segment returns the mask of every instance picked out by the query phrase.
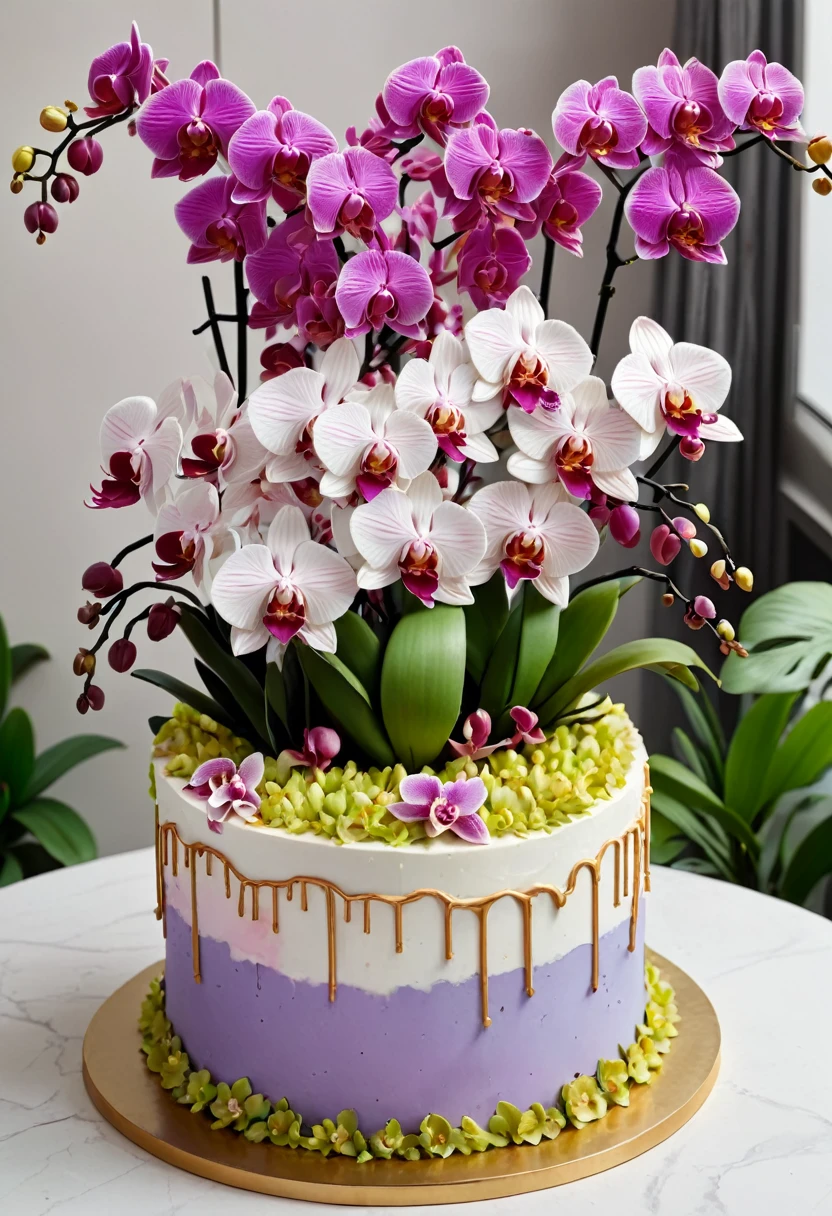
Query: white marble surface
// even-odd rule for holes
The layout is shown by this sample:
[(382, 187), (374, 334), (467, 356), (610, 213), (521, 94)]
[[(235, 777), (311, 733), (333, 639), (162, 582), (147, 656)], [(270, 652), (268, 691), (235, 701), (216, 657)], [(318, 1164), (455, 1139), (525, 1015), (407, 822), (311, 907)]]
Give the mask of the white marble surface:
[[(697, 876), (658, 869), (649, 914), (647, 941), (702, 983), (717, 1008), (723, 1030), (723, 1066), (715, 1091), (694, 1120), (662, 1146), (608, 1173), (549, 1192), (441, 1211), (539, 1216), (557, 1209), (577, 1214), (615, 1211), (616, 1216), (771, 1213), (832, 1214), (832, 1093), (826, 1068), (832, 988), (832, 924), (794, 907)], [(4, 1210), (28, 1216), (51, 1214), (189, 1216), (309, 1211), (303, 1204), (230, 1190), (176, 1170), (145, 1154), (102, 1120), (86, 1096), (80, 1072), (82, 1037), (94, 1010), (116, 987), (162, 955), (161, 933), (152, 913), (155, 884), (150, 850), (110, 858), (38, 878), (0, 892), (0, 1190)]]

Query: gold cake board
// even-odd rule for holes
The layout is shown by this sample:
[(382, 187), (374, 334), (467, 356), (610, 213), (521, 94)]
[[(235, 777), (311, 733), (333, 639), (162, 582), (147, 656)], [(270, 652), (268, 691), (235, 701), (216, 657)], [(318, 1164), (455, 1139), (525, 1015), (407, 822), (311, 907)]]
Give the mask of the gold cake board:
[(253, 1143), (230, 1131), (212, 1132), (209, 1119), (177, 1104), (148, 1070), (139, 1047), (137, 1016), (151, 979), (162, 973), (162, 962), (148, 968), (117, 990), (95, 1014), (84, 1037), (83, 1076), (94, 1105), (115, 1128), (154, 1156), (201, 1177), (254, 1192), (324, 1203), (363, 1206), (427, 1205), (497, 1198), (545, 1189), (605, 1171), (643, 1153), (675, 1133), (697, 1112), (715, 1084), (720, 1062), (720, 1030), (715, 1011), (702, 990), (683, 970), (649, 950), (648, 955), (675, 989), (682, 1020), (679, 1035), (652, 1086), (633, 1086), (629, 1108), (616, 1108), (581, 1132), (568, 1128), (553, 1141), (417, 1162), (378, 1159), (359, 1165), (352, 1159)]

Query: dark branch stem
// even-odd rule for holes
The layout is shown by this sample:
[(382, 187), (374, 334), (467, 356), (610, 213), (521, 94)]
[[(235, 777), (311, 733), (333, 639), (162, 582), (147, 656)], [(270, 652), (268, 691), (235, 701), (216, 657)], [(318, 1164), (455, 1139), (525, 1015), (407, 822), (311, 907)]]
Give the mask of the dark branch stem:
[(538, 299), (544, 313), (544, 317), (549, 318), (549, 300), (552, 274), (556, 247), (555, 242), (544, 233), (544, 256), (542, 268), (540, 289)]
[(398, 201), (399, 207), (404, 207), (405, 203), (405, 196), (407, 187), (411, 179), (407, 174), (403, 173), (399, 181), (398, 194)]
[(153, 541), (153, 534), (149, 534), (121, 549), (110, 563), (112, 568), (117, 568), (123, 559), (131, 553), (145, 546)]
[[(120, 611), (125, 601), (137, 592), (148, 589), (163, 590), (170, 584), (153, 581), (142, 581), (116, 594), (102, 609), (100, 615), (104, 616), (112, 612), (118, 606), (117, 611)], [(174, 585), (171, 589), (190, 600), (199, 608), (204, 611), (205, 607), (200, 599), (189, 590), (178, 585)]]
[(339, 236), (333, 238), (333, 246), (341, 263), (343, 264), (347, 262), (350, 256), (350, 255), (346, 250), (343, 241), (343, 239)]
[[(656, 482), (647, 476), (637, 476), (637, 481), (652, 489), (657, 502), (664, 498), (678, 506), (683, 507), (697, 515), (695, 505), (687, 500), (678, 497), (673, 491), (676, 487)], [(735, 569), (736, 565), (724, 536), (718, 527), (709, 521), (704, 525), (714, 535), (721, 547), (730, 568)], [(646, 508), (641, 504), (633, 503), (632, 505), (640, 509), (649, 509), (662, 511), (660, 507), (653, 505)], [(698, 515), (697, 519), (704, 523)]]
[(430, 242), (434, 250), (441, 250), (452, 244), (462, 236), (465, 234), (462, 232), (454, 232), (440, 241)]
[[(238, 318), (237, 313), (215, 314), (215, 320), (223, 322), (237, 322)], [(191, 331), (193, 336), (197, 336), (204, 332), (211, 327), (211, 320), (207, 320)]]
[[(684, 603), (687, 609), (694, 611), (692, 599), (684, 594), (668, 574), (634, 565), (611, 573), (599, 576), (583, 583), (570, 593), (570, 600), (581, 592), (599, 584), (621, 578), (636, 576), (664, 584), (667, 589), (675, 598)], [(710, 619), (705, 618), (704, 623), (713, 633), (721, 644), (722, 639), (717, 631), (716, 627)]]
[(650, 467), (642, 480), (648, 481), (655, 477), (656, 473), (660, 470), (673, 453), (678, 449), (681, 441), (681, 436), (676, 435), (671, 443), (665, 449)]
[(725, 151), (720, 153), (723, 159), (732, 157), (737, 155), (744, 151), (748, 148), (760, 142), (766, 137), (761, 134), (759, 134), (739, 144), (733, 149)]
[(202, 276), (203, 291), (208, 315), (208, 323), (211, 330), (216, 352), (221, 370), (232, 380), (231, 373), (226, 354), (217, 314), (215, 308), (211, 283), (209, 276)]
[(820, 164), (814, 164), (809, 166), (792, 156), (783, 149), (773, 140), (766, 139), (765, 142), (770, 151), (791, 165), (795, 171), (804, 172), (811, 175), (819, 171), (823, 172), (827, 178), (832, 179), (832, 173), (826, 165)]
[(597, 360), (609, 303), (615, 292), (613, 281), (616, 271), (621, 267), (633, 263), (638, 258), (622, 259), (617, 250), (617, 247), (624, 215), (624, 210), (627, 197), (635, 184), (646, 170), (644, 166), (626, 184), (621, 185), (616, 176), (607, 170), (607, 175), (619, 191), (613, 216), (607, 247), (607, 261), (599, 292), (599, 299), (590, 344), (593, 360)]
[(148, 606), (128, 622), (123, 631), (123, 638), (128, 639), (135, 625), (148, 618), (152, 607)]
[(90, 136), (98, 134), (109, 128), (126, 120), (134, 113), (135, 107), (131, 107), (120, 114), (111, 116), (104, 120), (94, 119), (82, 124), (75, 123), (71, 113), (68, 118), (67, 133), (64, 139), (55, 147), (51, 153), (40, 149), (35, 149), (35, 156), (48, 156), (50, 163), (44, 174), (36, 175), (28, 172), (23, 175), (24, 179), (41, 182), (45, 189), (46, 182), (57, 172), (57, 163), (61, 154), (80, 133)]
[(423, 141), (424, 135), (420, 133), (419, 135), (404, 141), (400, 144), (396, 145), (397, 151), (392, 163), (394, 163)]
[(237, 381), (238, 405), (241, 407), (246, 398), (247, 388), (247, 345), (248, 311), (247, 303), (248, 291), (246, 287), (242, 262), (234, 260), (234, 277), (236, 308), (237, 340)]

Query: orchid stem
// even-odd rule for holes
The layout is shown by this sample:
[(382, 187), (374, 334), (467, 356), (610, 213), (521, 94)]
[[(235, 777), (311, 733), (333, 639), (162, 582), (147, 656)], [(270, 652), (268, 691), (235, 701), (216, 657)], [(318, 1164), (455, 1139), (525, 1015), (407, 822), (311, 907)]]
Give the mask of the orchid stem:
[(821, 171), (829, 178), (832, 179), (832, 173), (826, 165), (820, 164), (814, 164), (809, 166), (792, 156), (781, 148), (772, 140), (766, 139), (766, 144), (770, 151), (791, 165), (794, 170), (811, 174)]
[(681, 441), (681, 436), (677, 435), (648, 470), (643, 479), (647, 481), (655, 477), (656, 473), (660, 470), (669, 458), (677, 449)]
[(623, 219), (626, 200), (632, 188), (649, 166), (641, 167), (627, 183), (621, 185), (615, 175), (607, 170), (607, 175), (619, 191), (613, 216), (607, 248), (607, 261), (599, 292), (599, 299), (590, 344), (594, 364), (597, 359), (606, 318), (609, 302), (614, 294), (613, 278), (620, 267), (630, 264), (638, 258), (622, 259), (617, 250), (617, 246)]
[(247, 391), (247, 344), (248, 310), (247, 303), (248, 291), (246, 287), (242, 262), (234, 260), (234, 276), (236, 307), (237, 341), (237, 381), (238, 407), (242, 405), (245, 400)]
[(110, 564), (113, 569), (117, 568), (123, 559), (131, 553), (143, 547), (152, 542), (154, 538), (152, 533), (128, 545), (118, 552)]
[(219, 325), (218, 316), (215, 309), (211, 282), (209, 276), (202, 276), (202, 285), (208, 316), (208, 323), (210, 327), (220, 368), (226, 374), (230, 381), (232, 378)]
[[(110, 613), (119, 604), (123, 605), (127, 598), (141, 590), (150, 589), (160, 590), (164, 588), (165, 584), (154, 581), (142, 581), (117, 593), (102, 609), (100, 615), (104, 616)], [(179, 594), (189, 599), (199, 608), (204, 611), (205, 607), (201, 600), (196, 595), (185, 588), (176, 585), (174, 590)]]
[[(677, 599), (684, 603), (687, 609), (693, 611), (693, 600), (682, 592), (668, 574), (634, 565), (608, 574), (602, 575), (583, 583), (570, 594), (570, 601), (581, 592), (602, 583), (625, 577), (637, 576), (664, 584), (669, 592)], [(711, 620), (705, 617), (703, 623), (708, 626), (720, 643), (722, 639)]]
[(438, 241), (430, 242), (434, 250), (438, 251), (443, 249), (450, 245), (460, 238), (465, 233), (455, 231), (448, 236)]
[(400, 179), (398, 190), (398, 201), (399, 207), (404, 207), (405, 203), (405, 196), (407, 187), (411, 179), (407, 174), (403, 173)]
[(542, 269), (540, 290), (538, 298), (546, 319), (549, 317), (549, 300), (552, 275), (556, 248), (555, 242), (544, 233), (544, 256)]

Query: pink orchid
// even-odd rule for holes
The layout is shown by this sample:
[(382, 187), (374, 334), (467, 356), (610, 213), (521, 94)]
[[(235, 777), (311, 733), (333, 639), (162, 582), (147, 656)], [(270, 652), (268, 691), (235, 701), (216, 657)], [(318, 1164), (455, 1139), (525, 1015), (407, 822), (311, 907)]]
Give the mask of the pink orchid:
[(243, 760), (238, 769), (234, 761), (228, 758), (217, 758), (203, 762), (196, 770), (183, 791), (191, 794), (205, 801), (209, 829), (220, 834), (228, 817), (234, 815), (247, 822), (253, 822), (257, 817), (261, 800), (255, 789), (263, 779), (265, 767), (263, 754), (258, 752), (250, 755)]
[(336, 302), (346, 322), (346, 337), (359, 337), (372, 329), (379, 330), (387, 323), (396, 333), (419, 338), (424, 332), (423, 321), (433, 300), (434, 293), (428, 273), (414, 258), (398, 251), (366, 250), (349, 259), (341, 271), (336, 292)]
[(287, 98), (275, 97), (266, 110), (253, 113), (239, 128), (230, 143), (228, 151), (229, 165), (239, 181), (234, 193), (235, 201), (260, 201), (271, 197), (288, 212), (306, 198), (306, 183), (310, 165), (318, 158), (337, 151), (337, 141), (328, 128), (314, 118), (293, 108)]
[(254, 329), (278, 325), (289, 326), (296, 324), (296, 308), (301, 297), (311, 294), (321, 283), (323, 291), (336, 280), (338, 273), (338, 260), (331, 241), (317, 241), (316, 235), (301, 213), (285, 220), (273, 229), (264, 248), (246, 259), (246, 274), (249, 285), (258, 302), (252, 310), (250, 323)]
[(208, 60), (196, 66), (189, 78), (174, 82), (149, 98), (137, 118), (137, 132), (155, 157), (151, 173), (153, 177), (177, 176), (185, 182), (210, 171), (219, 156), (227, 154), (230, 139), (240, 126), (254, 111), (254, 104), (236, 85), (220, 76), (218, 68)]
[[(395, 247), (416, 257), (413, 245), (417, 251), (423, 242), (432, 242), (435, 238), (438, 219), (436, 200), (431, 190), (426, 190), (409, 205), (400, 208), (401, 228), (395, 242)], [(436, 252), (441, 258), (441, 251), (431, 250), (431, 258)]]
[(661, 524), (653, 530), (650, 540), (650, 549), (654, 559), (662, 565), (669, 565), (678, 555), (681, 549), (681, 539), (665, 524)]
[(544, 141), (530, 129), (496, 129), (486, 123), (478, 122), (472, 126), (453, 133), (448, 140), (444, 170), (450, 192), (445, 202), (444, 215), (450, 218), (457, 230), (475, 228), (483, 217), (531, 220), (535, 216), (531, 204), (545, 186), (552, 168), (552, 159)]
[(374, 154), (390, 162), (398, 156), (398, 147), (392, 140), (393, 129), (389, 114), (383, 104), (383, 99), (379, 93), (376, 100), (376, 114), (371, 117), (367, 126), (359, 135), (356, 127), (352, 125), (346, 129), (345, 136), (348, 146), (365, 148)]
[(325, 773), (341, 747), (341, 738), (335, 730), (327, 727), (318, 727), (310, 729), (304, 729), (303, 746), (302, 750), (286, 749), (281, 752), (277, 760), (279, 772), (285, 771), (287, 775), (290, 768), (297, 766), (313, 768)]
[(586, 80), (576, 81), (565, 90), (558, 99), (552, 118), (555, 137), (566, 151), (576, 156), (584, 152), (612, 168), (635, 168), (639, 163), (638, 147), (647, 132), (647, 121), (634, 96), (620, 89), (616, 76), (608, 76), (593, 86)]
[(187, 256), (188, 263), (203, 263), (216, 260), (224, 262), (231, 260), (242, 261), (247, 255), (256, 253), (264, 247), (267, 237), (265, 203), (241, 204), (232, 202), (232, 193), (237, 181), (230, 175), (223, 177), (213, 177), (193, 188), (175, 204), (174, 213), (179, 226), (192, 243)]
[(471, 577), (471, 584), (478, 585), (487, 582), (499, 568), (502, 572), (509, 587), (514, 588), (521, 579), (533, 580), (541, 595), (562, 607), (568, 603), (569, 590), (568, 577), (587, 567), (599, 549), (598, 533), (585, 512), (568, 500), (563, 488), (555, 482), (532, 487), (511, 480), (485, 486), (475, 492), (468, 508), (480, 519), (486, 530), (487, 548), (478, 568)]
[(98, 508), (128, 506), (143, 498), (151, 509), (157, 509), (165, 494), (167, 485), (176, 470), (183, 439), (180, 421), (185, 417), (181, 382), (176, 382), (163, 393), (158, 405), (148, 397), (133, 397), (122, 400), (108, 410), (103, 419), (100, 432), (102, 467), (106, 475), (100, 490), (92, 488), (92, 502), (86, 505)]
[(625, 215), (635, 233), (635, 249), (640, 258), (653, 259), (665, 256), (672, 246), (686, 259), (721, 264), (727, 261), (721, 242), (735, 226), (740, 210), (740, 199), (727, 181), (711, 169), (701, 166), (690, 168), (685, 172), (672, 167), (651, 167), (638, 179), (625, 204)]
[(477, 309), (486, 309), (505, 303), (531, 265), (531, 259), (524, 238), (516, 228), (504, 225), (496, 226), (485, 219), (466, 239), (458, 259), (458, 290), (468, 293)]
[(327, 284), (324, 280), (318, 279), (313, 283), (309, 294), (299, 296), (296, 301), (295, 311), (299, 337), (304, 344), (312, 344), (324, 351), (334, 342), (343, 336), (345, 331), (345, 322), (338, 307), (336, 297), (337, 283), (334, 278)]
[[(305, 355), (290, 342), (279, 342), (267, 346), (261, 351), (260, 358), (261, 367), (260, 378), (262, 382), (278, 377), (293, 368), (306, 366)], [(307, 339), (303, 339), (305, 347)]]
[(476, 69), (466, 63), (461, 52), (453, 46), (441, 49), (436, 55), (412, 60), (393, 71), (383, 87), (383, 101), (390, 118), (399, 128), (421, 130), (440, 144), (444, 143), (449, 128), (461, 126), (471, 122), (487, 103), (489, 92), (488, 84)]
[(151, 80), (153, 73), (153, 56), (150, 46), (141, 42), (138, 25), (132, 22), (130, 42), (122, 42), (114, 45), (93, 60), (88, 75), (88, 89), (94, 105), (84, 107), (89, 118), (100, 118), (119, 113), (127, 108), (145, 102), (151, 92)]
[(396, 204), (398, 180), (387, 162), (364, 148), (348, 148), (342, 152), (333, 152), (312, 162), (307, 179), (308, 206), (316, 231), (322, 236), (335, 236), (345, 232), (367, 244), (373, 240), (377, 226), (392, 213)]
[(184, 456), (181, 462), (183, 475), (187, 478), (209, 478), (223, 489), (232, 481), (249, 480), (264, 466), (267, 454), (252, 430), (248, 406), (238, 408), (237, 395), (231, 382), (222, 371), (214, 377), (213, 392), (201, 378), (185, 381), (183, 387), (185, 402), (195, 420), (195, 433), (190, 440), (191, 456)]
[(769, 63), (761, 50), (755, 50), (744, 60), (733, 60), (724, 67), (718, 86), (719, 99), (728, 118), (743, 130), (755, 130), (770, 139), (803, 139), (805, 135), (799, 122), (804, 100), (803, 88), (799, 80), (780, 63)]
[(530, 745), (538, 745), (545, 741), (545, 734), (538, 724), (539, 720), (538, 715), (528, 708), (521, 706), (515, 706), (510, 711), (510, 716), (514, 722), (517, 729), (510, 742), (512, 747), (516, 747), (521, 741)]
[(517, 223), (517, 231), (528, 241), (542, 229), (547, 237), (576, 256), (583, 256), (581, 227), (592, 217), (600, 204), (603, 192), (600, 185), (592, 178), (580, 171), (585, 163), (586, 154), (575, 157), (565, 152), (555, 164), (549, 179), (533, 205), (535, 216), (534, 221)]
[(463, 725), (462, 731), (465, 742), (461, 743), (452, 739), (448, 740), (450, 749), (458, 756), (464, 756), (475, 760), (483, 758), (504, 745), (505, 740), (489, 745), (488, 741), (492, 727), (491, 717), (485, 710), (479, 709), (467, 717)]
[(431, 180), (433, 176), (442, 166), (442, 159), (438, 154), (424, 145), (420, 145), (401, 157), (398, 163), (402, 173), (407, 175), (413, 181), (426, 181)]
[(468, 843), (487, 844), (491, 841), (488, 828), (478, 812), (485, 802), (488, 790), (480, 777), (469, 778), (459, 777), (456, 781), (443, 783), (435, 775), (415, 774), (404, 777), (399, 784), (399, 792), (403, 801), (387, 805), (388, 811), (398, 819), (405, 822), (424, 821), (426, 833), (430, 837), (436, 837), (448, 829)]
[(696, 58), (689, 58), (683, 67), (674, 53), (666, 48), (659, 57), (658, 66), (645, 66), (636, 70), (633, 77), (633, 90), (647, 116), (649, 127), (642, 143), (642, 151), (650, 156), (672, 151), (684, 154), (689, 161), (715, 168), (722, 162), (719, 153), (734, 148), (733, 132), (737, 124), (726, 115), (720, 102), (716, 75)]
[(206, 481), (182, 487), (174, 500), (162, 505), (157, 516), (154, 532), (155, 551), (160, 561), (151, 563), (158, 582), (175, 580), (191, 572), (198, 587), (203, 583), (205, 560), (217, 555), (223, 549), (223, 540), (228, 538), (228, 528), (223, 524), (218, 527), (220, 512), (219, 496), (216, 487)]

